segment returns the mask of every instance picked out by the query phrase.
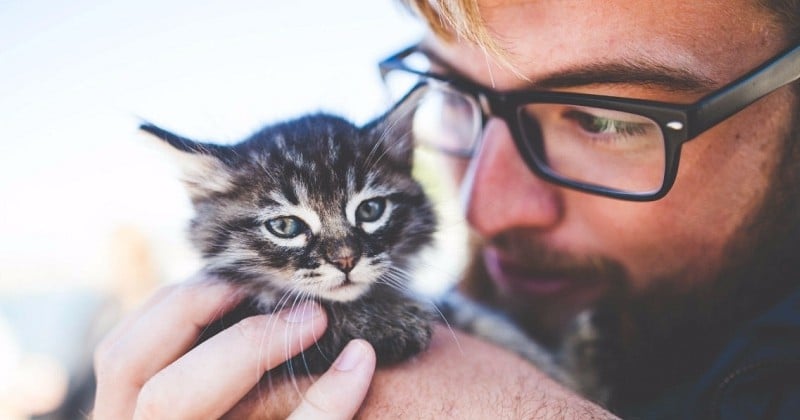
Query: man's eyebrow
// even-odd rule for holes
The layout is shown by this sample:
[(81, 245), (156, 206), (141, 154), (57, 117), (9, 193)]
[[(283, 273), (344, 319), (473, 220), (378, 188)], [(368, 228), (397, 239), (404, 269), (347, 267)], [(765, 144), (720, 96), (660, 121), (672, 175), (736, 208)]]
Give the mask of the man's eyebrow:
[(718, 83), (700, 74), (680, 68), (670, 67), (650, 62), (623, 61), (621, 62), (593, 63), (579, 66), (532, 79), (532, 86), (538, 89), (559, 89), (592, 85), (613, 84), (619, 84), (634, 85), (660, 88), (670, 91), (694, 93), (706, 93), (717, 87)]
[[(625, 84), (660, 88), (669, 91), (685, 93), (705, 94), (719, 87), (719, 83), (701, 74), (692, 72), (683, 68), (671, 67), (649, 59), (622, 59), (617, 61), (598, 62), (580, 65), (555, 72), (549, 75), (530, 78), (529, 88), (540, 90), (562, 89), (592, 85), (613, 84)], [(438, 55), (428, 43), (422, 42), (417, 48), (448, 73), (459, 74), (455, 67)]]

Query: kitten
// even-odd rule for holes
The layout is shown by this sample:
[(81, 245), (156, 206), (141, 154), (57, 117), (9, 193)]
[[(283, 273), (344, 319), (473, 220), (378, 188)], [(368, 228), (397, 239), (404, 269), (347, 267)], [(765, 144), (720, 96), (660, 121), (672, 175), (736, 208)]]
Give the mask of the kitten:
[[(247, 304), (266, 314), (307, 299), (319, 302), (327, 312), (329, 327), (319, 342), (289, 363), (315, 373), (324, 371), (349, 340), (360, 337), (372, 343), (380, 366), (401, 361), (425, 349), (430, 341), (434, 317), (432, 305), (422, 303), (408, 290), (408, 275), (414, 257), (431, 242), (436, 223), (432, 205), (411, 174), (413, 149), (407, 105), (401, 105), (362, 128), (333, 115), (316, 114), (266, 127), (240, 143), (229, 146), (193, 141), (145, 122), (140, 128), (164, 141), (177, 156), (196, 215), (190, 225), (190, 240), (201, 251), (207, 273), (236, 284), (252, 298)], [(520, 354), (558, 381), (575, 388), (571, 379), (557, 364), (554, 357), (499, 313), (483, 307), (453, 290), (441, 297), (438, 314), (452, 325)]]
[(319, 302), (327, 312), (329, 326), (324, 336), (302, 356), (299, 365), (315, 373), (326, 369), (349, 340), (363, 337), (375, 348), (379, 365), (398, 362), (424, 349), (431, 338), (431, 310), (408, 293), (407, 278), (412, 258), (431, 242), (436, 222), (432, 207), (421, 186), (411, 177), (413, 148), (407, 125), (402, 123), (406, 110), (397, 108), (361, 128), (341, 118), (324, 114), (311, 115), (265, 127), (240, 143), (228, 146), (192, 141), (146, 122), (139, 128), (163, 140), (177, 156), (196, 215), (190, 223), (190, 240), (202, 253), (206, 273), (236, 284), (250, 296), (258, 312), (269, 313), (310, 299)]

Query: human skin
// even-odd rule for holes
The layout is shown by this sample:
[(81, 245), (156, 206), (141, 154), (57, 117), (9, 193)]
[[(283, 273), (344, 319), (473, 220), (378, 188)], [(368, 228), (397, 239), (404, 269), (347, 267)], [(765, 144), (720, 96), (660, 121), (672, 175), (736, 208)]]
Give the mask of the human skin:
[[(263, 374), (320, 337), (326, 326), (325, 312), (308, 307), (247, 318), (202, 343), (197, 341), (205, 326), (236, 305), (242, 296), (232, 286), (213, 279), (202, 279), (163, 288), (107, 335), (96, 350), (97, 395), (92, 419), (183, 419), (200, 418), (259, 419), (264, 418), (325, 419), (418, 417), (425, 414), (458, 418), (488, 418), (500, 413), (512, 418), (531, 417), (603, 418), (611, 416), (560, 386), (515, 355), (460, 333), (437, 328), (429, 350), (411, 361), (387, 370), (373, 378), (375, 355), (368, 343), (357, 339), (348, 345), (329, 371), (313, 380), (301, 375), (291, 381), (257, 381)], [(391, 392), (416, 383), (414, 392)], [(361, 406), (371, 382), (374, 391)], [(478, 384), (462, 388), (451, 385), (468, 383)]]
[[(319, 306), (307, 304), (287, 309), (275, 314), (248, 317), (201, 343), (199, 339), (208, 324), (235, 306), (243, 297), (235, 287), (214, 279), (198, 278), (182, 284), (161, 289), (140, 308), (120, 322), (102, 341), (96, 350), (94, 363), (97, 382), (97, 391), (92, 419), (162, 419), (219, 418), (229, 411), (255, 386), (262, 375), (312, 343), (321, 336), (326, 327), (326, 315)], [(353, 340), (345, 348), (329, 370), (312, 385), (304, 387), (304, 398), (286, 410), (282, 418), (289, 416), (294, 419), (349, 419), (356, 413), (365, 395), (375, 367), (375, 353), (364, 340)], [(344, 392), (350, 399), (337, 398), (337, 392)]]
[[(762, 203), (790, 126), (792, 104), (790, 88), (784, 87), (684, 145), (676, 183), (667, 196), (659, 201), (641, 203), (616, 200), (557, 187), (532, 175), (519, 156), (505, 124), (494, 117), (485, 128), (482, 150), (467, 169), (465, 163), (455, 163), (457, 176), (462, 177), (467, 218), (471, 227), (488, 242), (484, 253), (490, 268), (499, 256), (505, 264), (523, 266), (533, 251), (524, 245), (529, 241), (568, 260), (606, 259), (621, 265), (627, 285), (634, 293), (653, 287), (656, 282), (670, 282), (679, 291), (713, 279), (725, 262), (724, 249)], [(559, 86), (559, 90), (688, 104), (750, 70), (787, 46), (783, 36), (762, 11), (745, 1), (672, 2), (626, 1), (568, 1), (481, 1), (483, 15), (488, 26), (506, 48), (513, 65), (529, 82), (489, 60), (480, 49), (468, 43), (447, 43), (430, 39), (431, 48), (460, 74), (499, 91), (538, 86), (552, 77), (606, 63), (645, 62), (652, 66), (692, 73), (709, 85), (693, 90), (674, 89), (655, 83), (601, 82), (585, 85)], [(608, 284), (584, 284), (564, 276), (565, 291), (556, 294), (528, 293), (523, 290), (504, 290), (502, 262), (491, 272), (502, 293), (507, 292), (507, 303), (519, 306), (544, 305), (555, 329), (605, 294)], [(517, 246), (492, 243), (493, 239), (505, 234), (517, 238)], [(736, 16), (749, 16), (746, 23)], [(538, 279), (525, 279), (535, 284)]]
[[(619, 263), (632, 290), (645, 290), (662, 281), (684, 288), (713, 279), (721, 267), (725, 248), (763, 201), (789, 126), (793, 101), (789, 88), (782, 88), (683, 146), (677, 182), (666, 198), (650, 203), (625, 202), (577, 192), (550, 184), (532, 175), (519, 156), (503, 123), (493, 118), (486, 127), (482, 149), (467, 167), (457, 163), (456, 172), (465, 185), (465, 209), (470, 225), (487, 240), (488, 259), (501, 255), (505, 264), (524, 264), (527, 242), (535, 242), (551, 251), (579, 260), (597, 256)], [(502, 90), (536, 86), (538, 81), (590, 64), (641, 61), (694, 74), (708, 83), (696, 89), (673, 89), (658, 83), (600, 82), (576, 86), (559, 86), (561, 90), (687, 103), (745, 73), (785, 47), (785, 39), (763, 11), (742, 0), (692, 2), (635, 0), (515, 1), (481, 1), (484, 21), (508, 51), (512, 64), (531, 81), (524, 80), (467, 42), (446, 43), (430, 38), (429, 45), (455, 69), (476, 82)], [(501, 349), (457, 333), (459, 346), (449, 333), (438, 328), (431, 349), (419, 357), (390, 369), (378, 369), (360, 413), (369, 418), (384, 416), (483, 418), (500, 415), (572, 418), (596, 418), (607, 414), (542, 376), (535, 368)], [(509, 289), (509, 304), (545, 305), (554, 328), (603, 296), (605, 285), (572, 283), (567, 276), (568, 289), (556, 295), (528, 294)], [(252, 409), (260, 416), (285, 415), (298, 400), (293, 384), (283, 383), (265, 394), (245, 399), (234, 411), (236, 419)], [(514, 246), (498, 245), (492, 239), (509, 233), (518, 239)], [(340, 399), (360, 403), (360, 394), (340, 394)], [(206, 354), (203, 363), (212, 363), (226, 354)], [(494, 274), (502, 289), (503, 265)], [(181, 387), (180, 378), (175, 378), (169, 387)], [(300, 380), (301, 391), (309, 383)]]
[[(471, 227), (488, 241), (488, 248), (515, 262), (526, 259), (526, 240), (579, 261), (593, 255), (619, 262), (633, 291), (646, 289), (658, 281), (671, 281), (678, 288), (713, 279), (724, 262), (724, 249), (762, 202), (791, 122), (792, 98), (789, 89), (784, 87), (685, 145), (675, 186), (663, 200), (647, 203), (626, 202), (587, 194), (555, 186), (532, 175), (519, 156), (504, 123), (493, 118), (485, 129), (482, 150), (469, 164), (454, 162), (456, 174), (464, 186), (465, 210)], [(707, 85), (679, 90), (655, 83), (600, 83), (576, 86), (558, 86), (561, 90), (683, 103), (689, 103), (745, 73), (785, 47), (776, 27), (758, 10), (745, 1), (674, 2), (626, 1), (539, 1), (481, 1), (484, 20), (508, 52), (513, 65), (529, 82), (487, 57), (480, 48), (466, 42), (444, 42), (430, 36), (426, 44), (460, 74), (499, 91), (536, 86), (537, 81), (595, 64), (643, 61), (693, 74)], [(461, 337), (457, 346), (439, 329), (431, 350), (413, 361), (394, 368), (378, 370), (361, 413), (365, 418), (409, 415), (419, 417), (485, 418), (495, 416), (552, 418), (601, 418), (609, 415), (544, 378), (530, 366), (492, 345)], [(527, 294), (519, 290), (506, 290), (505, 304), (522, 307), (546, 306), (554, 329), (604, 295), (606, 285), (573, 285), (559, 294)], [(491, 241), (501, 235), (514, 235), (521, 247), (499, 247)], [(556, 407), (565, 411), (537, 412), (537, 407)]]
[[(579, 260), (596, 255), (620, 263), (631, 290), (646, 290), (660, 281), (670, 281), (678, 289), (713, 280), (724, 261), (724, 250), (763, 201), (790, 128), (793, 99), (790, 88), (782, 88), (684, 145), (676, 184), (664, 199), (647, 203), (619, 201), (554, 186), (532, 175), (517, 153), (505, 124), (496, 119), (490, 120), (484, 133), (482, 151), (468, 164), (456, 169), (464, 186), (465, 208), (469, 224), (493, 246), (492, 239), (510, 232), (554, 251)], [(664, 67), (688, 71), (709, 85), (693, 90), (674, 89), (655, 83), (604, 83), (559, 87), (568, 91), (689, 103), (744, 74), (787, 46), (784, 37), (763, 12), (744, 1), (685, 2), (536, 0), (480, 2), (486, 25), (508, 51), (511, 62), (531, 82), (521, 79), (468, 42), (446, 43), (430, 37), (427, 44), (455, 70), (474, 81), (501, 91), (536, 86), (536, 81), (592, 64), (645, 60)], [(448, 411), (427, 401), (449, 395), (501, 388), (509, 400), (529, 407), (548, 401), (549, 387), (523, 381), (513, 386), (503, 374), (463, 381), (443, 381), (433, 394), (418, 395), (421, 384), (455, 375), (447, 365), (422, 367), (425, 357), (407, 366), (377, 372), (363, 411), (380, 407), (385, 411), (412, 412), (419, 417), (443, 415)], [(546, 305), (556, 327), (604, 295), (605, 287), (593, 285), (585, 289), (578, 284), (557, 295), (525, 295), (514, 289), (508, 298), (510, 304)], [(480, 413), (492, 405), (483, 399), (458, 399), (457, 408), (468, 413)], [(460, 363), (456, 369), (473, 370), (473, 348), (462, 344), (466, 357), (459, 358), (456, 348), (449, 351)], [(502, 372), (514, 372), (514, 361), (500, 356), (503, 352), (483, 346), (480, 351), (498, 354)], [(499, 248), (509, 259), (526, 259), (526, 249)], [(412, 368), (417, 375), (393, 382), (382, 377), (400, 375)], [(572, 412), (566, 418), (592, 417), (601, 415)], [(416, 398), (419, 410), (410, 410), (408, 398)], [(529, 366), (517, 365), (518, 372), (529, 374)], [(577, 397), (568, 400), (575, 409)]]
[[(462, 333), (439, 326), (435, 330), (430, 348), (406, 363), (377, 370), (368, 394), (356, 417), (367, 419), (430, 418), (477, 419), (497, 418), (576, 419), (603, 419), (616, 417), (558, 384), (516, 355)], [(294, 383), (285, 382), (271, 386), (270, 391), (253, 392), (224, 418), (245, 419), (283, 418), (303, 400)], [(312, 382), (299, 377), (296, 385), (302, 390)], [(340, 391), (335, 394), (342, 399), (351, 397)]]

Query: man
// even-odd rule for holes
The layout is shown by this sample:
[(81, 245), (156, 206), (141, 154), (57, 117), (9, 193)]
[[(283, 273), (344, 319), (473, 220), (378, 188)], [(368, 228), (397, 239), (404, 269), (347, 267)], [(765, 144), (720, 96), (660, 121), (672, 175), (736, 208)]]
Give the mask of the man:
[[(410, 6), (429, 21), (437, 35), (383, 63), (386, 75), (401, 73), (422, 74), (421, 98), (444, 98), (417, 111), (451, 113), (434, 127), (443, 135), (429, 139), (437, 146), (465, 157), (450, 160), (462, 184), (467, 220), (483, 241), (464, 291), (507, 312), (530, 333), (551, 346), (566, 340), (577, 316), (589, 309), (599, 340), (592, 341), (597, 378), (612, 387), (607, 409), (625, 417), (789, 417), (800, 410), (800, 290), (800, 269), (794, 252), (798, 238), (798, 167), (800, 54), (800, 2), (747, 0), (694, 2), (559, 0), (451, 2), (419, 1)], [(295, 416), (346, 418), (357, 412), (367, 417), (548, 418), (601, 418), (612, 414), (547, 379), (532, 366), (501, 349), (458, 333), (458, 344), (444, 331), (437, 331), (430, 350), (412, 362), (373, 373), (374, 355), (365, 343), (350, 344), (334, 367), (307, 391), (301, 403), (294, 388), (253, 391), (253, 370), (264, 371), (281, 362), (255, 359), (251, 348), (272, 345), (260, 337), (268, 317), (254, 317), (189, 351), (197, 326), (207, 324), (231, 295), (223, 286), (194, 285), (163, 292), (111, 334), (98, 353), (97, 417), (222, 416), (243, 417), (247, 410), (270, 411), (298, 405)], [(312, 308), (297, 308), (279, 318), (290, 324), (297, 350), (321, 334), (325, 316)], [(768, 62), (774, 64), (736, 86), (727, 85)], [(422, 57), (431, 67), (417, 68), (410, 56)], [(457, 143), (440, 144), (443, 136), (455, 133)], [(273, 338), (279, 347), (285, 338), (282, 331)], [(179, 337), (166, 346), (167, 333)]]

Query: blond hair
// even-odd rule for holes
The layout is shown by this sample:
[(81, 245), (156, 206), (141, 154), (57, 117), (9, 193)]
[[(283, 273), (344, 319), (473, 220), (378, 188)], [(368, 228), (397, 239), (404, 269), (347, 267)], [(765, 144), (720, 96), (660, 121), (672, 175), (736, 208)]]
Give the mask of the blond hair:
[[(480, 8), (477, 0), (397, 0), (413, 13), (422, 18), (436, 35), (445, 40), (450, 40), (454, 38), (466, 40), (476, 45), (493, 58), (502, 66), (511, 71), (521, 78), (526, 79), (510, 61), (510, 52), (502, 46), (489, 30), (482, 17)], [(755, 0), (757, 5), (766, 9), (783, 29), (788, 39), (792, 43), (800, 40), (800, 0)]]
[[(448, 40), (454, 36), (472, 42), (496, 56), (506, 56), (506, 51), (497, 42), (489, 32), (481, 16), (478, 0), (397, 0), (411, 11), (424, 19), (435, 34)], [(757, 5), (768, 10), (776, 21), (783, 27), (790, 41), (797, 41), (800, 36), (800, 0), (755, 0)]]
[(460, 39), (471, 42), (480, 48), (488, 55), (492, 56), (500, 65), (513, 72), (521, 78), (526, 79), (515, 67), (510, 60), (510, 54), (489, 31), (481, 15), (478, 0), (397, 0), (413, 13), (422, 18), (436, 35), (445, 40)]

